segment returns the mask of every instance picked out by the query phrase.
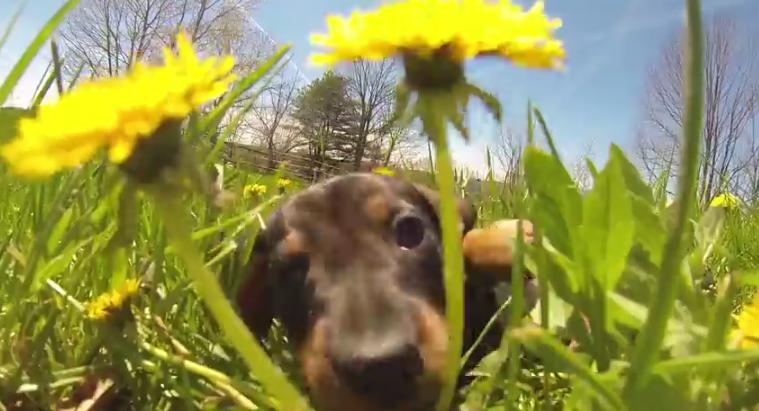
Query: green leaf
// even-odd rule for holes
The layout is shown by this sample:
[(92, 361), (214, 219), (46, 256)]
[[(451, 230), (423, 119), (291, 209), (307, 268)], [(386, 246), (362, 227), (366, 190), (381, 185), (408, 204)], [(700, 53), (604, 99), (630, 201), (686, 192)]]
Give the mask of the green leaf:
[(79, 2), (79, 0), (67, 0), (37, 33), (35, 37), (26, 49), (8, 74), (3, 82), (0, 86), (0, 106), (4, 103), (15, 87), (17, 83), (26, 70), (33, 59), (58, 25), (59, 25), (67, 13), (73, 9)]
[(655, 211), (652, 205), (637, 195), (631, 195), (631, 201), (632, 209), (635, 219), (635, 239), (648, 253), (650, 260), (658, 266), (661, 261), (662, 253), (666, 239), (666, 233), (662, 219)]
[[(599, 410), (599, 404), (592, 387), (579, 378), (570, 375), (571, 386), (571, 390), (565, 399), (563, 404), (563, 409), (570, 411), (578, 411)], [(611, 371), (600, 375), (597, 379), (611, 390), (616, 391), (621, 384), (621, 373), (626, 367), (626, 363), (616, 363)]]
[(559, 296), (563, 299), (569, 302), (575, 302), (579, 287), (577, 279), (578, 273), (581, 271), (579, 266), (572, 260), (555, 248), (549, 243), (544, 242), (544, 246), (548, 259), (545, 269), (545, 274), (549, 281), (552, 287), (551, 289)]
[(590, 158), (585, 158), (586, 166), (591, 175), (594, 180), (597, 178), (598, 172), (596, 165), (593, 162)]
[(59, 220), (56, 223), (48, 238), (47, 243), (47, 253), (50, 254), (54, 253), (67, 229), (68, 229), (72, 220), (73, 214), (73, 207), (69, 207), (61, 216)]
[(711, 317), (709, 327), (709, 333), (706, 340), (706, 351), (723, 350), (726, 342), (732, 322), (732, 308), (737, 292), (736, 282), (731, 275), (727, 275), (721, 280), (716, 301), (711, 310)]
[(209, 164), (216, 162), (229, 137), (238, 130), (238, 126), (240, 122), (250, 110), (257, 100), (261, 90), (258, 91), (242, 109), (236, 112), (235, 115), (219, 136), (218, 136), (214, 145), (210, 151), (206, 156), (204, 163)]
[(562, 207), (556, 200), (544, 194), (538, 193), (534, 195), (535, 200), (532, 205), (529, 214), (533, 222), (544, 232), (551, 243), (560, 252), (567, 255), (572, 255), (574, 251), (570, 230), (562, 212)]
[(471, 84), (467, 84), (467, 92), (473, 96), (479, 99), (485, 106), (490, 114), (494, 116), (495, 120), (500, 123), (502, 119), (502, 109), (501, 105), (499, 101), (493, 94), (489, 93), (482, 89)]
[(634, 226), (631, 202), (626, 189), (623, 173), (616, 158), (612, 157), (606, 167), (600, 172), (592, 190), (585, 199), (583, 206), (584, 214), (582, 232), (584, 254), (587, 259), (593, 274), (606, 291), (614, 288), (622, 273), (633, 242)]
[(700, 218), (695, 234), (696, 241), (702, 250), (706, 252), (718, 241), (724, 224), (725, 216), (725, 210), (720, 207), (709, 207)]
[(670, 172), (669, 168), (662, 173), (657, 177), (653, 184), (654, 198), (658, 209), (662, 209), (666, 208), (667, 196), (667, 190), (669, 182)]
[(128, 247), (136, 237), (139, 226), (138, 217), (138, 208), (137, 189), (134, 185), (127, 183), (118, 194), (118, 206), (117, 213), (118, 229), (112, 240), (111, 248)]
[(16, 135), (18, 123), (22, 118), (30, 118), (34, 116), (34, 111), (26, 109), (14, 107), (0, 107), (0, 142), (5, 143)]
[[(566, 302), (557, 294), (553, 287), (546, 287), (548, 288), (547, 292), (549, 297), (550, 304), (547, 310), (548, 314), (545, 318), (547, 319), (547, 323), (541, 325), (550, 330), (553, 330), (567, 327), (567, 323), (570, 317), (572, 310), (572, 306)], [(543, 318), (541, 310), (542, 307), (539, 303), (534, 310), (529, 314), (537, 323), (537, 319)]]
[(641, 389), (638, 395), (629, 398), (625, 398), (628, 405), (631, 410), (647, 411), (660, 410), (704, 410), (707, 408), (702, 407), (698, 407), (690, 400), (688, 395), (691, 391), (690, 386), (690, 380), (681, 378), (675, 381), (657, 376), (653, 376)]
[(582, 217), (582, 203), (580, 195), (575, 183), (559, 160), (534, 147), (530, 146), (525, 149), (524, 159), (525, 175), (529, 189), (537, 198), (530, 213), (536, 219), (535, 223), (543, 230), (544, 236), (550, 240), (554, 246), (566, 255), (573, 255), (575, 233), (570, 229), (580, 225)]
[(649, 204), (653, 205), (654, 199), (651, 189), (641, 178), (637, 168), (628, 160), (623, 151), (616, 145), (612, 143), (610, 150), (610, 158), (614, 159), (621, 169), (626, 185), (630, 191), (644, 200)]
[[(637, 331), (642, 326), (648, 315), (649, 311), (647, 307), (641, 304), (631, 300), (615, 292), (608, 292), (609, 311), (613, 321), (626, 326)], [(672, 317), (668, 323), (663, 345), (666, 348), (672, 348), (685, 341), (690, 341), (695, 336), (702, 338), (707, 336), (708, 331), (706, 327), (695, 324), (687, 324)]]
[(55, 256), (48, 261), (38, 270), (34, 272), (32, 280), (32, 290), (34, 291), (38, 290), (45, 281), (50, 278), (63, 272), (68, 269), (76, 253), (93, 240), (92, 237), (77, 243), (71, 244), (60, 253)]
[(754, 362), (759, 361), (759, 349), (754, 349), (750, 350), (745, 350), (726, 352), (709, 352), (697, 354), (692, 356), (676, 358), (662, 361), (656, 364), (652, 372), (668, 375), (683, 373), (700, 373), (705, 371), (722, 369), (726, 367), (738, 367), (747, 362)]
[(108, 274), (109, 288), (118, 288), (128, 276), (129, 268), (129, 262), (127, 250), (125, 247), (116, 247), (107, 251), (107, 258), (106, 271)]

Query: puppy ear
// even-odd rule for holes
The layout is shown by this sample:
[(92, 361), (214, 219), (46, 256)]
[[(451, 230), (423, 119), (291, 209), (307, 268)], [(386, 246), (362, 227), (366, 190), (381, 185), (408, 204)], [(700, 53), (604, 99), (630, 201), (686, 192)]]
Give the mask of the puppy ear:
[[(473, 229), (464, 236), (462, 248), (465, 260), (465, 267), (467, 279), (470, 284), (478, 284), (482, 286), (491, 287), (498, 283), (510, 283), (514, 258), (514, 249), (518, 233), (518, 228), (521, 222), (523, 230), (523, 239), (526, 244), (532, 244), (534, 237), (534, 229), (531, 221), (511, 219), (513, 220), (500, 220), (489, 226), (484, 228)], [(524, 275), (523, 295), (526, 311), (531, 311), (535, 306), (539, 298), (540, 291), (540, 285), (531, 273), (525, 270)]]
[[(465, 199), (457, 198), (457, 207), (461, 220), (462, 226), (462, 234), (465, 234), (473, 228), (477, 217), (476, 209), (472, 203)], [(439, 215), (439, 210), (440, 200), (438, 192), (420, 184), (413, 184), (414, 188), (423, 196), (432, 207), (437, 215)]]
[(264, 228), (256, 237), (253, 247), (252, 254), (246, 269), (247, 278), (244, 279), (238, 291), (236, 300), (241, 313), (242, 318), (245, 323), (257, 337), (261, 339), (265, 338), (271, 325), (273, 317), (273, 307), (271, 299), (269, 272), (269, 257), (271, 249), (268, 233)]
[(463, 252), (467, 267), (467, 276), (479, 277), (490, 282), (510, 281), (510, 276), (514, 255), (514, 248), (520, 223), (523, 228), (523, 238), (526, 245), (533, 242), (533, 224), (529, 221), (512, 219), (510, 220), (500, 220), (487, 227), (474, 229), (468, 232), (463, 239)]

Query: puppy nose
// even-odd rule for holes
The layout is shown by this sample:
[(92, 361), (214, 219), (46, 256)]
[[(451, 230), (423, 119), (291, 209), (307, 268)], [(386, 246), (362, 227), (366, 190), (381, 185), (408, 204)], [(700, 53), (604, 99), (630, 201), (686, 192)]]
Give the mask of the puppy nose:
[(423, 361), (417, 347), (411, 344), (405, 344), (394, 350), (380, 356), (372, 357), (356, 356), (344, 361), (333, 360), (333, 367), (341, 381), (357, 394), (373, 401), (386, 407), (392, 408), (410, 400), (415, 396), (417, 389), (417, 379), (423, 372)]

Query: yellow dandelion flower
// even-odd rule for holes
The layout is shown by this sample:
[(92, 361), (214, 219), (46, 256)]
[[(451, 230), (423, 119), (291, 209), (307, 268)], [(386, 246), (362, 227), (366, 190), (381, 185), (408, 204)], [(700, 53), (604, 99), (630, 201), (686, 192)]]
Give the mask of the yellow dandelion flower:
[(327, 16), (327, 33), (311, 34), (311, 43), (328, 48), (326, 52), (313, 54), (310, 59), (315, 65), (332, 65), (342, 61), (351, 61), (357, 59), (379, 60), (397, 55), (415, 55), (422, 58), (443, 54), (448, 59), (458, 63), (482, 55), (495, 55), (511, 61), (518, 66), (537, 68), (560, 68), (565, 55), (562, 42), (553, 38), (553, 31), (561, 27), (561, 19), (546, 17), (543, 2), (538, 0), (527, 12), (509, 0), (490, 1), (486, 0), (404, 0), (383, 5), (371, 12), (353, 12), (349, 17)]
[(125, 302), (135, 294), (139, 288), (139, 281), (135, 279), (126, 279), (120, 287), (100, 295), (87, 304), (85, 313), (88, 318), (95, 320), (103, 320), (110, 316), (112, 313), (121, 309)]
[(177, 53), (164, 49), (164, 66), (149, 66), (139, 63), (123, 77), (100, 79), (85, 83), (63, 96), (55, 103), (41, 106), (35, 117), (22, 119), (19, 123), (16, 139), (0, 148), (0, 153), (15, 174), (30, 177), (45, 177), (67, 168), (74, 168), (89, 160), (102, 148), (107, 149), (109, 159), (115, 163), (122, 163), (128, 159), (139, 140), (148, 138), (170, 120), (181, 120), (200, 105), (224, 93), (235, 77), (230, 73), (234, 63), (233, 57), (199, 59), (186, 35), (181, 32), (177, 37)]
[(289, 179), (285, 178), (279, 178), (277, 182), (277, 187), (283, 189), (284, 189), (290, 186), (292, 182)]
[(759, 293), (756, 293), (750, 303), (742, 307), (740, 314), (736, 318), (737, 327), (732, 331), (732, 339), (737, 340), (741, 349), (745, 349), (759, 347)]
[(262, 184), (248, 184), (243, 189), (243, 195), (247, 197), (248, 196), (260, 196), (264, 195), (267, 191), (267, 187)]
[(709, 207), (722, 207), (728, 209), (734, 209), (738, 207), (739, 202), (738, 198), (730, 193), (724, 193), (716, 196), (711, 202)]
[(387, 167), (376, 167), (371, 171), (375, 174), (389, 176), (395, 176), (395, 172), (391, 169)]

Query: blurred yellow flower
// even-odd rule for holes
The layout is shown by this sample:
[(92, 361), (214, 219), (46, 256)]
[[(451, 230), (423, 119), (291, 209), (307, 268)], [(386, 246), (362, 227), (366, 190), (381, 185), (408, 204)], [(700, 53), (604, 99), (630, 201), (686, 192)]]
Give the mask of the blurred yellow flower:
[(277, 187), (284, 189), (290, 186), (292, 182), (289, 179), (285, 178), (279, 178), (277, 182)]
[(95, 320), (104, 320), (114, 312), (120, 309), (127, 300), (136, 293), (139, 288), (139, 281), (135, 279), (128, 279), (118, 288), (102, 294), (87, 304), (85, 313), (88, 318)]
[(734, 209), (738, 207), (739, 202), (738, 198), (730, 193), (724, 193), (716, 196), (710, 203), (710, 207), (722, 207), (728, 209)]
[(267, 191), (267, 187), (262, 184), (248, 184), (243, 189), (243, 194), (245, 197), (250, 196), (259, 196), (264, 195)]
[(527, 12), (509, 0), (404, 0), (382, 5), (373, 12), (353, 12), (348, 18), (332, 15), (327, 18), (327, 33), (311, 34), (311, 42), (329, 49), (325, 52), (313, 54), (310, 59), (313, 64), (329, 65), (361, 58), (372, 60), (379, 60), (401, 54), (412, 54), (422, 58), (442, 53), (450, 60), (458, 63), (482, 55), (495, 55), (511, 61), (518, 66), (537, 68), (560, 68), (565, 55), (562, 43), (552, 37), (553, 31), (561, 26), (561, 20), (544, 16), (544, 3), (538, 0)]
[(737, 328), (733, 330), (732, 338), (738, 340), (740, 348), (745, 349), (759, 347), (759, 293), (755, 293), (753, 299), (750, 303), (743, 306), (740, 313), (736, 318)]
[(109, 160), (120, 164), (130, 156), (138, 140), (150, 137), (165, 121), (182, 119), (200, 105), (223, 94), (235, 77), (230, 73), (234, 63), (233, 57), (199, 59), (186, 35), (181, 32), (177, 37), (177, 54), (164, 48), (164, 66), (149, 66), (139, 63), (123, 77), (100, 79), (85, 83), (69, 93), (65, 94), (55, 103), (41, 106), (35, 117), (20, 120), (17, 138), (1, 148), (0, 153), (10, 165), (12, 172), (28, 177), (45, 177), (67, 168), (74, 168), (93, 157), (100, 148), (107, 148)]
[(371, 171), (375, 174), (389, 176), (395, 176), (395, 172), (391, 169), (387, 167), (376, 167)]

